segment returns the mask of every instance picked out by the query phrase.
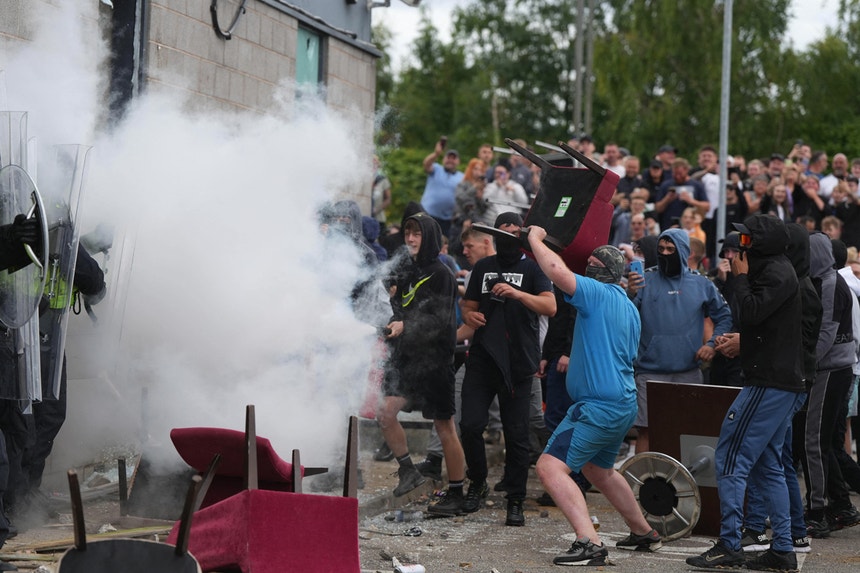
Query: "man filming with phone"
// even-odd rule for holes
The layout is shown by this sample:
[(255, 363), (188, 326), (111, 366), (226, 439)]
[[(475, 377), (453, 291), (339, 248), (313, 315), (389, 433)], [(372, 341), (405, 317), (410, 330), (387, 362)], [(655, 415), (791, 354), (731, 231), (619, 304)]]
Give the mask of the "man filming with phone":
[[(440, 225), (444, 237), (448, 236), (454, 213), (455, 205), (456, 187), (464, 177), (463, 173), (457, 170), (460, 162), (459, 153), (451, 148), (446, 151), (447, 143), (447, 136), (441, 136), (434, 147), (434, 151), (423, 160), (423, 168), (428, 177), (421, 200), (421, 204), (425, 211), (433, 217)], [(442, 164), (437, 162), (439, 156), (443, 156)]]

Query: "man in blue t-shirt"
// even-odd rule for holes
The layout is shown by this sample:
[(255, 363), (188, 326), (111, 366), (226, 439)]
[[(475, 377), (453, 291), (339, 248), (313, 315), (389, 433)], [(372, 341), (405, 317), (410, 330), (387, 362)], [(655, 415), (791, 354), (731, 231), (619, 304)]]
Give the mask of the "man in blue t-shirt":
[[(423, 159), (423, 167), (427, 176), (427, 180), (421, 202), (422, 208), (439, 223), (442, 230), (443, 236), (447, 238), (454, 212), (456, 188), (465, 175), (457, 170), (460, 161), (458, 151), (451, 149), (444, 151), (447, 143), (447, 138), (443, 137), (438, 140), (432, 153)], [(445, 152), (442, 164), (435, 162)]]
[(575, 530), (577, 538), (568, 551), (556, 557), (553, 562), (558, 565), (605, 565), (609, 552), (595, 531), (583, 494), (569, 475), (570, 471), (580, 472), (606, 496), (632, 529), (630, 535), (615, 544), (621, 549), (654, 551), (663, 545), (660, 536), (646, 521), (627, 482), (613, 467), (620, 446), (635, 419), (637, 411), (636, 389), (633, 373), (633, 361), (637, 354), (640, 325), (638, 312), (620, 285), (624, 270), (625, 258), (618, 249), (609, 245), (598, 247), (589, 258), (585, 276), (575, 275), (560, 258), (543, 243), (546, 233), (543, 228), (531, 226), (528, 235), (529, 245), (540, 267), (578, 313), (566, 382), (573, 404), (554, 432), (536, 466), (537, 475)]

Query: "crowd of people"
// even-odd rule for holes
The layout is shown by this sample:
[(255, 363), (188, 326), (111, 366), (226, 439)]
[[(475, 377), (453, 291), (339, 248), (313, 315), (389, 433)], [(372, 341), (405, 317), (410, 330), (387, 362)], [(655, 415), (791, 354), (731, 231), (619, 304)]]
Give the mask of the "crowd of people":
[[(593, 484), (624, 517), (631, 535), (615, 544), (622, 549), (657, 551), (663, 542), (642, 516), (629, 487), (614, 469), (620, 450), (649, 451), (647, 381), (742, 387), (723, 422), (715, 457), (722, 526), (719, 540), (709, 552), (687, 559), (691, 566), (796, 571), (796, 552), (810, 552), (811, 540), (860, 523), (860, 514), (850, 501), (849, 491), (860, 492), (860, 469), (854, 457), (850, 430), (856, 418), (860, 347), (860, 229), (858, 184), (860, 161), (837, 152), (828, 171), (828, 155), (798, 141), (786, 156), (776, 151), (763, 160), (729, 156), (724, 238), (717, 242), (717, 218), (720, 201), (718, 152), (711, 146), (700, 147), (694, 165), (669, 144), (658, 148), (642, 171), (640, 157), (609, 141), (598, 156), (592, 138), (585, 136), (571, 139), (568, 144), (619, 176), (608, 243), (591, 253), (584, 275), (574, 273), (541, 241), (547, 232), (533, 224), (522, 236), (523, 218), (541, 187), (541, 170), (519, 154), (497, 154), (488, 143), (460, 170), (460, 154), (441, 137), (422, 164), (428, 179), (420, 204), (412, 204), (399, 223), (384, 223), (372, 209), (383, 235), (378, 239), (390, 259), (404, 252), (396, 284), (389, 284), (392, 310), (384, 335), (391, 347), (379, 419), (390, 457), (398, 462), (397, 496), (412, 490), (429, 477), (439, 480), (444, 457), (449, 479), (447, 494), (427, 511), (447, 517), (480, 511), (489, 492), (484, 439), (497, 401), (506, 450), (504, 478), (494, 489), (507, 492), (506, 525), (522, 526), (526, 476), (532, 463), (546, 490), (544, 502), (559, 505), (577, 535), (574, 544), (553, 561), (560, 565), (603, 564), (609, 554), (590, 521), (584, 495)], [(422, 462), (413, 464), (396, 412), (420, 408), (433, 422), (443, 445)], [(545, 417), (535, 453), (534, 396)], [(477, 222), (503, 231), (490, 236), (471, 226)], [(461, 346), (468, 347), (467, 357), (454, 360)], [(385, 176), (375, 173), (374, 191)], [(799, 472), (807, 495), (801, 496)]]

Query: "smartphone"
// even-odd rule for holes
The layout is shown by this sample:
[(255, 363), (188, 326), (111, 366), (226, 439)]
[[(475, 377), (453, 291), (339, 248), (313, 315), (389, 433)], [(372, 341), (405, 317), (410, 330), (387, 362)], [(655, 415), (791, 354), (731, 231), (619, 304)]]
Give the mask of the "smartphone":
[(644, 277), (644, 268), (643, 261), (635, 260), (630, 263), (630, 271), (638, 274)]
[(439, 140), (439, 145), (440, 143), (441, 148), (445, 148), (447, 144), (447, 136), (441, 136)]

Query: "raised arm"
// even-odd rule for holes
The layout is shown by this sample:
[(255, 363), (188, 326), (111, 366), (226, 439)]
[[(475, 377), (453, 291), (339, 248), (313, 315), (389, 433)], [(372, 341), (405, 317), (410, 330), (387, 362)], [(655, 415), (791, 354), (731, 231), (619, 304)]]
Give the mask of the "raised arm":
[(566, 265), (559, 255), (548, 248), (543, 242), (544, 239), (547, 235), (546, 230), (537, 226), (529, 227), (528, 239), (530, 247), (535, 258), (542, 270), (555, 285), (564, 292), (570, 295), (574, 294), (576, 287), (576, 276)]

